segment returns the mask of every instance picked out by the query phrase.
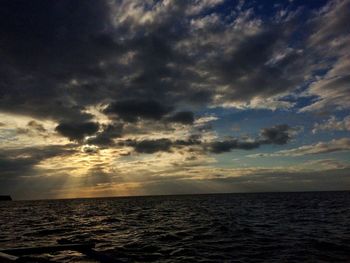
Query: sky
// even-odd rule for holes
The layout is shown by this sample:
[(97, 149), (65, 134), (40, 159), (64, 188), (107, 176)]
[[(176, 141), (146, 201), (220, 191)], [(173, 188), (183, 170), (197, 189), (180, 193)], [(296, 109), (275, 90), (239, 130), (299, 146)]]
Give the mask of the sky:
[(14, 199), (40, 199), (143, 195), (242, 192), (350, 190), (350, 35), (350, 0), (315, 1), (199, 0), (124, 0), (68, 0), (52, 1), (2, 0), (0, 7), (0, 194), (11, 194)]

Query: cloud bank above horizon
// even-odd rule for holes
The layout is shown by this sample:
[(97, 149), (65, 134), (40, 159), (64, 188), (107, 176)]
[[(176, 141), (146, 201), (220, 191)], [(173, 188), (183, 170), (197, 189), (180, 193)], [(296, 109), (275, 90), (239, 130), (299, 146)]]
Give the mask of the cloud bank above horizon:
[(349, 141), (350, 50), (349, 0), (264, 2), (223, 0), (160, 1), (86, 0), (45, 2), (41, 1), (5, 0), (0, 2), (0, 148), (0, 193), (9, 193), (20, 199), (156, 194), (223, 192), (330, 190), (350, 190), (350, 145)]

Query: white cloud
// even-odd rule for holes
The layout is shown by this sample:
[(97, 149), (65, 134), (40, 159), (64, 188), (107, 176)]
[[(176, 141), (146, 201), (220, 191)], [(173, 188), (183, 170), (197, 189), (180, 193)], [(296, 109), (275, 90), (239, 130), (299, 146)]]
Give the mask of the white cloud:
[(312, 155), (329, 153), (336, 152), (346, 151), (350, 151), (350, 138), (341, 138), (339, 139), (334, 139), (330, 141), (326, 142), (319, 142), (314, 144), (308, 145), (306, 145), (299, 147), (291, 149), (279, 151), (275, 153), (269, 154), (258, 154), (248, 155), (248, 157), (266, 157), (289, 156), (297, 156)]
[(216, 6), (224, 2), (224, 0), (197, 0), (193, 2), (195, 3), (186, 11), (190, 14), (197, 14), (201, 12), (206, 9), (215, 7)]
[(219, 119), (217, 116), (213, 115), (209, 115), (201, 117), (197, 119), (196, 119), (194, 123), (196, 126), (200, 126), (204, 124), (206, 124), (210, 122), (215, 121)]
[(302, 165), (305, 167), (309, 167), (313, 169), (325, 170), (326, 169), (342, 169), (349, 168), (350, 166), (350, 164), (337, 160), (333, 159), (320, 159), (318, 160), (312, 160), (307, 162)]
[(350, 115), (341, 120), (338, 120), (335, 116), (331, 116), (329, 119), (322, 123), (316, 123), (312, 131), (314, 133), (316, 133), (320, 131), (350, 131)]
[[(303, 108), (301, 111), (321, 111), (326, 110), (333, 109), (341, 110), (350, 108), (350, 100), (348, 99), (350, 95), (350, 56), (348, 55), (338, 59), (338, 60), (333, 67), (325, 76), (320, 78), (311, 84), (310, 88), (307, 93), (310, 95), (316, 95), (318, 98), (318, 100), (312, 104)], [(350, 36), (348, 39), (348, 46), (350, 46)], [(350, 49), (347, 51), (350, 53)]]
[(312, 19), (311, 21), (315, 27), (314, 33), (310, 37), (308, 43), (310, 48), (319, 54), (319, 67), (323, 70), (327, 69), (329, 71), (323, 76), (318, 76), (312, 84), (307, 92), (308, 95), (317, 96), (318, 100), (308, 106), (304, 107), (301, 111), (311, 111), (336, 110), (346, 109), (350, 108), (350, 101), (348, 98), (350, 94), (350, 55), (349, 16), (350, 0), (342, 1), (330, 1), (319, 13), (317, 17)]

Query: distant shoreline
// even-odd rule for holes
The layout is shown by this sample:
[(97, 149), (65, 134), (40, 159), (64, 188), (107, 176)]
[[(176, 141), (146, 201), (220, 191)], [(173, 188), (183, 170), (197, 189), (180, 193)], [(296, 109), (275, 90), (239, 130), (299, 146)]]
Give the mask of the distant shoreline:
[(96, 199), (116, 199), (141, 198), (164, 197), (188, 196), (196, 196), (219, 195), (243, 195), (266, 194), (286, 194), (286, 193), (290, 194), (313, 193), (319, 193), (346, 192), (350, 192), (350, 190), (323, 190), (325, 191), (320, 190), (314, 191), (280, 191), (252, 192), (237, 192), (215, 193), (192, 193), (176, 194), (142, 195), (119, 196), (109, 196), (91, 197), (87, 197), (65, 198), (58, 198), (36, 199), (16, 199), (16, 201), (44, 201), (67, 200), (75, 200)]

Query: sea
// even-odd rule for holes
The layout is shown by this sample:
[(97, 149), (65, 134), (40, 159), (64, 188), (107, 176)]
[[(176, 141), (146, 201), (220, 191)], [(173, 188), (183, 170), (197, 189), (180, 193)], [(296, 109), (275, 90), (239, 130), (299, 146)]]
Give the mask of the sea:
[[(70, 243), (94, 242), (98, 251), (116, 259), (116, 262), (286, 262), (350, 262), (350, 192), (297, 192), (295, 193), (269, 193), (223, 194), (133, 197), (57, 200), (23, 201), (0, 202), (0, 248), (31, 247)], [(41, 255), (55, 262), (96, 262), (77, 252), (67, 251)]]

